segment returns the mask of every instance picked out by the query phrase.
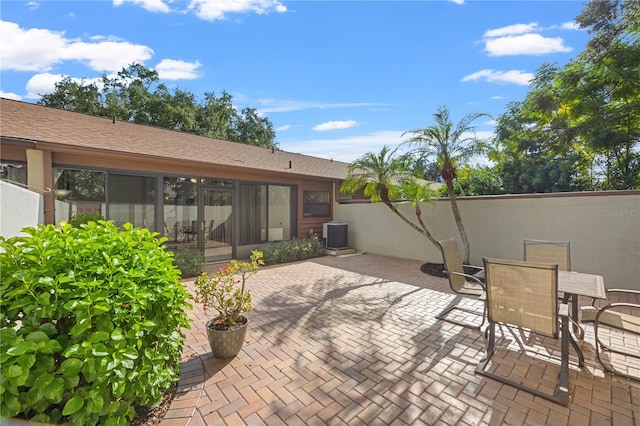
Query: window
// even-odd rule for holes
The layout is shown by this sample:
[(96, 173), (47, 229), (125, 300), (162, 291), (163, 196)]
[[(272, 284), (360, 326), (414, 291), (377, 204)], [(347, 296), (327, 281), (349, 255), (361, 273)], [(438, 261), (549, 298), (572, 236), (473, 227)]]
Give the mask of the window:
[(17, 183), (26, 186), (27, 184), (27, 166), (25, 162), (15, 161), (9, 161), (1, 160), (0, 167), (0, 179), (7, 180), (13, 183)]
[(262, 231), (265, 227), (267, 219), (267, 185), (245, 184), (240, 185), (239, 215), (240, 225), (240, 243), (246, 243), (257, 242), (266, 240), (266, 236), (262, 236)]
[(194, 223), (197, 227), (198, 213), (198, 179), (187, 177), (164, 177), (163, 186), (164, 214), (163, 212), (164, 223), (160, 226), (164, 229), (164, 235), (169, 238), (169, 242), (178, 242), (179, 241), (197, 243)]
[(328, 191), (303, 191), (303, 217), (329, 217), (331, 214), (331, 193)]
[(67, 221), (81, 213), (94, 213), (99, 214), (106, 218), (105, 189), (106, 177), (106, 173), (100, 171), (54, 168), (54, 187), (53, 191), (56, 197), (55, 209), (56, 213), (56, 223), (63, 221)]
[(240, 189), (239, 211), (240, 243), (245, 244), (268, 241), (290, 240), (291, 236), (291, 187), (287, 186), (251, 184), (241, 184)]
[(108, 174), (108, 209), (109, 219), (114, 221), (115, 225), (122, 225), (125, 223), (130, 223), (137, 227), (142, 227), (154, 230), (155, 226), (154, 213), (155, 215), (155, 178), (148, 176), (138, 176), (130, 175)]

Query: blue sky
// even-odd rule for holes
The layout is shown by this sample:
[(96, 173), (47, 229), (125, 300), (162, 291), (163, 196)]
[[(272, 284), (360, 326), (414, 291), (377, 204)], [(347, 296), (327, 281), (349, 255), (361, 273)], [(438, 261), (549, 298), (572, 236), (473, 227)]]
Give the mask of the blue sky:
[[(486, 112), (497, 119), (509, 102), (522, 100), (528, 91), (528, 83), (542, 63), (550, 62), (562, 65), (579, 55), (590, 35), (576, 28), (573, 21), (583, 8), (582, 1), (374, 1), (166, 0), (44, 1), (2, 1), (0, 13), (0, 93), (4, 97), (35, 103), (41, 94), (51, 91), (61, 76), (88, 80), (116, 72), (136, 61), (158, 71), (162, 83), (194, 93), (201, 100), (205, 92), (230, 93), (237, 108), (249, 106), (266, 115), (274, 126), (280, 147), (287, 151), (350, 162), (368, 152), (379, 152), (383, 145), (395, 146), (402, 141), (401, 133), (433, 124), (433, 115), (440, 104), (449, 108), (454, 122), (471, 112)], [(489, 137), (493, 130), (493, 120), (482, 118), (475, 122), (478, 136)]]

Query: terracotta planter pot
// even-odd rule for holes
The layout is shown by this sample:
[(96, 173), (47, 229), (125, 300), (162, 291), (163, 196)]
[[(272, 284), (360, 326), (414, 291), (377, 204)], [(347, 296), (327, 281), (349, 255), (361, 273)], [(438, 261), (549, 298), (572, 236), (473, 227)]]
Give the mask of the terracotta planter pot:
[(247, 330), (248, 321), (246, 317), (242, 316), (237, 327), (224, 330), (217, 329), (210, 326), (216, 319), (213, 319), (207, 322), (206, 327), (208, 340), (214, 357), (223, 359), (235, 357), (241, 350)]

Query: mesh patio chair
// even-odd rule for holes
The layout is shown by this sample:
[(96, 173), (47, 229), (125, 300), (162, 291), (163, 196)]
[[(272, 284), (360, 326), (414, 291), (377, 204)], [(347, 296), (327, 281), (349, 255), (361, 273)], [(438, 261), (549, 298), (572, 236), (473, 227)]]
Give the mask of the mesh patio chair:
[[(451, 239), (443, 240), (438, 242), (442, 252), (445, 269), (444, 273), (447, 275), (450, 287), (455, 293), (467, 296), (473, 296), (485, 302), (485, 289), (482, 277), (484, 270), (481, 266), (463, 265), (455, 239)], [(449, 306), (436, 316), (436, 318), (465, 327), (475, 329), (479, 329), (483, 326), (485, 319), (486, 306), (483, 306), (482, 312), (462, 307), (456, 304)], [(453, 320), (447, 317), (455, 310), (482, 316), (482, 322), (478, 325), (462, 321)], [(469, 272), (473, 271), (473, 275), (465, 272), (465, 266)]]
[[(584, 365), (584, 356), (569, 331), (568, 308), (567, 304), (560, 304), (557, 297), (558, 275), (558, 268), (556, 264), (526, 262), (509, 260), (484, 258), (487, 301), (488, 335), (486, 354), (475, 369), (476, 373), (483, 375), (559, 404), (566, 405), (568, 401), (569, 344), (570, 342), (578, 354), (580, 367)], [(496, 373), (500, 368), (493, 368), (496, 372), (488, 371), (487, 366), (495, 352), (495, 333), (496, 324), (514, 327), (561, 341), (561, 354), (560, 371), (555, 391), (553, 395)]]
[[(591, 306), (581, 307), (582, 313), (582, 322), (593, 322), (596, 345), (595, 346), (596, 358), (606, 372), (624, 377), (636, 381), (640, 381), (640, 355), (640, 346), (632, 344), (640, 342), (640, 291), (624, 289), (608, 289), (607, 294), (607, 299), (604, 306), (596, 306), (595, 299)], [(602, 359), (606, 353), (608, 360)], [(636, 375), (632, 374), (635, 370)]]
[[(524, 260), (532, 262), (558, 264), (558, 270), (571, 271), (570, 241), (556, 241), (540, 240), (524, 239)], [(559, 293), (558, 297), (565, 303), (569, 302), (569, 296)]]
[(568, 241), (554, 241), (538, 240), (524, 239), (524, 260), (532, 262), (558, 264), (558, 269), (560, 270), (571, 271), (570, 242)]

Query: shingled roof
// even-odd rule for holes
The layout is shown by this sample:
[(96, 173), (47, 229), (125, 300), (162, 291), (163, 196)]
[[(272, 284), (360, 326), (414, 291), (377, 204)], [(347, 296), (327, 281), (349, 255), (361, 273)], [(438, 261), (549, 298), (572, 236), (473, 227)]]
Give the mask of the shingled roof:
[(150, 157), (180, 160), (209, 164), (231, 165), (235, 167), (308, 176), (341, 179), (346, 178), (348, 163), (328, 160), (315, 157), (232, 142), (149, 126), (136, 124), (83, 114), (4, 98), (0, 98), (0, 137), (5, 138), (57, 146), (85, 148)]

